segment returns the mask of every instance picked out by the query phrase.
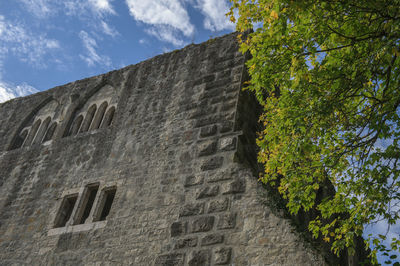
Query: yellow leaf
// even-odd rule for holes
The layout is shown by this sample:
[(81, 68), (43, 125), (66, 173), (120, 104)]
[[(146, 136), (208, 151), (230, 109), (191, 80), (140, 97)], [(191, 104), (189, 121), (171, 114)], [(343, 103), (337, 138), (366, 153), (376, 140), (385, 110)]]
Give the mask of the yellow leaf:
[(271, 17), (275, 19), (278, 19), (278, 15), (276, 11), (272, 10), (270, 14)]
[(326, 242), (330, 242), (330, 238), (328, 237), (326, 237), (322, 239)]

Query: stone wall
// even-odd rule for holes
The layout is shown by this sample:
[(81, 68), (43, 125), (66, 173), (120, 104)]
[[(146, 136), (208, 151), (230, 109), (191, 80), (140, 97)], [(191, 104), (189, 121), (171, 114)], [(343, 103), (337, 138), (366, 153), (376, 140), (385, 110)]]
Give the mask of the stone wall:
[[(235, 33), (197, 45), (191, 45), (181, 50), (158, 56), (147, 61), (99, 76), (78, 81), (27, 97), (15, 99), (0, 105), (0, 264), (5, 265), (259, 265), (326, 265), (326, 259), (299, 236), (294, 227), (268, 204), (268, 193), (253, 176), (256, 169), (254, 140), (257, 106), (250, 96), (240, 90), (245, 74), (244, 57), (238, 50)], [(107, 188), (115, 188), (116, 192), (109, 214), (105, 220), (98, 220)], [(80, 222), (86, 204), (91, 201), (93, 205), (85, 221)], [(67, 216), (67, 204), (74, 205), (69, 219), (63, 223), (55, 221)], [(104, 122), (111, 107), (116, 108), (109, 122)], [(89, 199), (94, 185), (98, 191), (95, 198)], [(87, 125), (90, 116), (98, 122)]]

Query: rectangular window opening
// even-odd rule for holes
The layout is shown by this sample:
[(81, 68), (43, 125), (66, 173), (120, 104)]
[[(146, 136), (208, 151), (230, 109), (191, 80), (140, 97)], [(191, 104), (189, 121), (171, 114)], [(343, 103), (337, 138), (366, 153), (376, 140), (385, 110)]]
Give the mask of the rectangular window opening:
[(78, 197), (78, 194), (73, 194), (75, 195), (71, 195), (65, 196), (63, 200), (58, 214), (55, 223), (55, 228), (62, 227), (64, 227), (69, 220), (73, 211), (75, 205)]
[(78, 224), (84, 224), (89, 216), (90, 213), (98, 191), (99, 185), (97, 184), (93, 185), (89, 185), (87, 188), (86, 196), (87, 194), (87, 200), (85, 206), (83, 206), (83, 211), (82, 215), (79, 220)]
[(101, 212), (98, 220), (101, 221), (102, 221), (106, 220), (107, 216), (108, 216), (111, 209), (112, 204), (116, 193), (116, 187), (105, 190), (103, 193), (104, 193), (102, 200), (101, 208), (99, 209), (100, 211)]

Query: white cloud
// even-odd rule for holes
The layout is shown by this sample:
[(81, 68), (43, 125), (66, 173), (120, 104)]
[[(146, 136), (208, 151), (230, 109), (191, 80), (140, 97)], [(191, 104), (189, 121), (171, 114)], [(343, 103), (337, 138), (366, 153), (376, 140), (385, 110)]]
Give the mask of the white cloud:
[(60, 47), (59, 42), (56, 40), (47, 38), (45, 34), (34, 34), (30, 31), (26, 30), (24, 26), (16, 24), (6, 21), (4, 17), (0, 15), (0, 61), (7, 55), (12, 54), (22, 61), (38, 66), (43, 67), (46, 65), (43, 59), (46, 54)]
[(6, 27), (5, 20), (4, 16), (1, 16), (0, 14), (0, 37), (5, 31)]
[(101, 18), (108, 14), (115, 15), (116, 14), (111, 3), (114, 0), (84, 0), (86, 1), (78, 0), (57, 0), (58, 4), (57, 8), (61, 12), (65, 12), (66, 15), (71, 16), (76, 16), (81, 19), (82, 18)]
[(205, 17), (204, 22), (204, 27), (209, 30), (213, 31), (230, 30), (235, 30), (235, 25), (229, 21), (225, 15), (229, 10), (228, 1), (224, 0), (197, 0), (197, 4), (196, 6), (202, 13)]
[(103, 32), (107, 35), (112, 36), (110, 37), (115, 37), (119, 35), (119, 33), (116, 29), (109, 25), (104, 21), (101, 21), (101, 27)]
[(190, 22), (189, 16), (181, 1), (177, 0), (126, 0), (130, 13), (134, 18), (135, 20), (143, 22), (152, 25), (158, 25), (169, 26), (179, 30), (186, 36), (191, 36), (194, 32), (194, 26)]
[(101, 13), (108, 13), (115, 14), (115, 12), (112, 7), (110, 3), (112, 1), (106, 0), (89, 0), (89, 2), (95, 10), (96, 10)]
[(180, 33), (187, 37), (192, 36), (195, 30), (194, 26), (191, 22), (187, 11), (184, 6), (183, 1), (185, 0), (126, 0), (131, 16), (137, 21), (142, 22), (151, 26), (151, 28), (145, 31), (163, 41), (169, 42), (177, 46), (184, 44), (183, 40), (179, 37)]
[(185, 42), (179, 38), (179, 34), (176, 31), (176, 30), (170, 27), (164, 26), (158, 26), (160, 27), (155, 27), (145, 30), (147, 33), (159, 39), (159, 40), (171, 43), (175, 46), (182, 46)]
[(39, 18), (43, 18), (48, 17), (48, 16), (53, 14), (55, 10), (54, 9), (54, 2), (52, 5), (52, 0), (18, 0), (23, 4), (24, 4), (27, 11), (32, 14)]
[(38, 90), (31, 86), (25, 83), (16, 86), (9, 84), (0, 81), (0, 103), (12, 99), (12, 98), (25, 96), (30, 94), (38, 92)]
[(96, 40), (91, 37), (90, 36), (87, 32), (83, 31), (82, 30), (79, 34), (80, 39), (82, 40), (83, 44), (87, 51), (87, 55), (80, 55), (81, 59), (83, 59), (88, 65), (89, 66), (93, 66), (96, 64), (104, 65), (108, 67), (111, 66), (111, 61), (109, 57), (107, 56), (100, 56), (97, 52), (96, 50), (97, 46)]
[(111, 4), (112, 0), (18, 0), (30, 13), (39, 18), (43, 19), (48, 17), (53, 16), (61, 12), (71, 16), (78, 16), (87, 15), (91, 13), (97, 16), (102, 16), (107, 13), (110, 14), (116, 14)]

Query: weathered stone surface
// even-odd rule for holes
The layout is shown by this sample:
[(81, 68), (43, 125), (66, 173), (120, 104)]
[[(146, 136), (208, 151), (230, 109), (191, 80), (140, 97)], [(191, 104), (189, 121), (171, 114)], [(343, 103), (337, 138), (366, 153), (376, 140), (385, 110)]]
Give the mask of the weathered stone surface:
[(215, 264), (220, 265), (227, 264), (230, 262), (231, 256), (231, 248), (221, 247), (217, 247), (219, 248), (215, 248), (213, 252), (214, 254), (214, 260)]
[(234, 150), (236, 147), (236, 137), (225, 137), (220, 140), (220, 149), (221, 151), (225, 151)]
[(189, 266), (205, 266), (210, 265), (211, 259), (211, 254), (210, 250), (201, 250), (197, 251), (193, 251), (189, 260), (188, 263)]
[(200, 217), (194, 220), (193, 219), (191, 230), (191, 232), (205, 232), (209, 231), (213, 228), (215, 217), (213, 216), (207, 216), (205, 217)]
[(174, 237), (182, 235), (186, 233), (187, 226), (186, 222), (183, 222), (179, 221), (177, 222), (173, 222), (171, 225), (171, 230), (170, 228), (171, 233), (171, 237)]
[(217, 227), (219, 229), (231, 229), (235, 227), (236, 223), (236, 213), (230, 213), (226, 214), (223, 214), (219, 215), (219, 217)]
[(223, 243), (224, 239), (224, 236), (221, 234), (211, 234), (202, 238), (201, 243), (202, 246), (206, 246), (210, 245)]
[(224, 199), (219, 199), (210, 201), (209, 204), (208, 209), (208, 213), (210, 213), (226, 211), (228, 207), (229, 202), (228, 198), (222, 198)]
[(184, 255), (182, 254), (169, 254), (165, 255), (162, 255), (156, 258), (155, 265), (170, 266), (183, 266), (184, 264)]
[(202, 214), (204, 211), (204, 203), (190, 203), (192, 204), (187, 204), (181, 208), (180, 216), (190, 216)]
[(216, 156), (209, 159), (205, 160), (201, 166), (201, 169), (202, 171), (213, 170), (221, 167), (223, 163), (223, 159), (225, 159), (221, 156)]
[(217, 147), (217, 142), (215, 141), (210, 141), (200, 144), (199, 151), (199, 157), (202, 156), (206, 156), (211, 155), (216, 153)]
[(229, 132), (233, 130), (233, 126), (234, 126), (233, 122), (229, 121), (224, 121), (221, 125), (220, 133), (221, 131), (221, 133), (225, 133)]
[(238, 179), (234, 181), (223, 185), (222, 190), (222, 194), (229, 194), (244, 193), (246, 188), (246, 183), (244, 179)]
[(185, 185), (184, 183), (185, 187), (187, 187), (194, 186), (202, 184), (204, 180), (204, 177), (199, 175), (190, 175), (192, 176), (187, 176), (185, 180)]
[(197, 199), (201, 199), (210, 197), (214, 197), (214, 196), (218, 195), (219, 190), (219, 186), (218, 185), (214, 185), (212, 186), (206, 186), (199, 190), (197, 194)]
[(190, 238), (180, 239), (176, 241), (175, 246), (174, 244), (174, 249), (180, 249), (194, 247), (196, 246), (198, 241), (197, 237), (192, 237)]
[(211, 115), (207, 117), (203, 117), (196, 120), (194, 127), (196, 128), (205, 126), (214, 124), (219, 121), (219, 119), (218, 115)]
[(207, 137), (215, 135), (217, 132), (217, 127), (216, 125), (212, 125), (210, 126), (202, 127), (200, 131), (200, 137)]
[(220, 171), (211, 175), (208, 176), (207, 181), (208, 182), (212, 183), (215, 182), (223, 181), (232, 179), (236, 176), (235, 175), (230, 169), (225, 169), (224, 171)]

